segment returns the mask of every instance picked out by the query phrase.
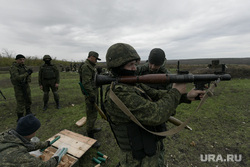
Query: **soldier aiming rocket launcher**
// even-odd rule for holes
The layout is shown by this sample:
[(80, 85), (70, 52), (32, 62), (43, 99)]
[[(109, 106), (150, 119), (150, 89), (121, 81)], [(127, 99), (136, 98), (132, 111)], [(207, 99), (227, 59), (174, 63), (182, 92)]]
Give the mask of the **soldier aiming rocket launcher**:
[[(210, 83), (214, 81), (214, 85), (216, 86), (216, 84), (220, 81), (227, 81), (231, 80), (231, 76), (232, 75), (223, 73), (209, 74), (199, 74), (195, 75), (191, 74), (190, 75), (188, 71), (180, 71), (179, 68), (179, 63), (178, 61), (177, 72), (179, 74), (150, 74), (138, 76), (129, 76), (113, 77), (105, 75), (96, 75), (95, 80), (96, 86), (99, 86), (109, 84), (112, 82), (124, 83), (129, 84), (140, 83), (149, 84), (153, 84), (182, 83), (194, 83), (195, 87), (195, 89), (199, 90), (203, 90), (208, 88), (210, 84)], [(177, 126), (184, 124), (186, 129), (192, 130), (193, 129), (189, 127), (186, 122), (184, 123), (181, 121), (173, 117), (169, 117), (169, 121)], [(199, 100), (199, 96), (197, 96), (196, 99)]]

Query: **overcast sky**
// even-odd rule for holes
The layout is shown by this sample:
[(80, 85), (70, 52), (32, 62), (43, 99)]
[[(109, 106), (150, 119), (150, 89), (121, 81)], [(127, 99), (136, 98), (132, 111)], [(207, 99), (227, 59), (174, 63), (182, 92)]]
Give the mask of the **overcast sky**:
[(150, 50), (154, 48), (162, 48), (165, 52), (168, 59), (220, 58), (243, 57), (250, 57), (250, 0), (0, 0), (0, 45), (1, 53), (6, 50), (14, 55), (21, 53), (27, 56), (34, 56), (42, 58), (44, 54), (49, 54), (58, 60), (81, 61), (86, 59), (89, 51), (93, 50), (99, 53), (102, 61), (106, 61), (105, 56), (108, 48), (113, 44), (119, 42), (127, 43), (131, 45), (136, 49), (142, 60), (147, 60)]

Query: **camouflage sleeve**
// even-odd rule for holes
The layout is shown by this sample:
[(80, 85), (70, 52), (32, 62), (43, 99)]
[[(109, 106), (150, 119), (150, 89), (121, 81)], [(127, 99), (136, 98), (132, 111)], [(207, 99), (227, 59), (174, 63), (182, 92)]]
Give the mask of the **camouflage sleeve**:
[(95, 96), (95, 95), (92, 83), (93, 82), (92, 79), (92, 72), (90, 68), (86, 65), (85, 64), (83, 65), (81, 71), (82, 69), (81, 77), (82, 75), (82, 82), (83, 86), (89, 95), (89, 96), (93, 96), (91, 97)]
[(34, 146), (32, 149), (34, 150), (28, 150), (30, 153), (30, 151), (34, 151), (40, 149), (46, 148), (48, 146), (48, 142), (46, 141), (42, 142), (42, 141), (38, 142), (31, 142)]
[(18, 69), (15, 67), (11, 67), (10, 71), (11, 77), (11, 78), (17, 82), (20, 82), (24, 80), (29, 74), (27, 72), (23, 74), (19, 75)]
[(60, 74), (58, 69), (56, 65), (54, 65), (56, 77), (56, 83), (58, 83), (59, 85), (60, 81)]
[(21, 153), (15, 156), (15, 158), (13, 160), (15, 164), (25, 164), (25, 166), (30, 167), (36, 166), (37, 167), (56, 167), (57, 165), (57, 160), (54, 158), (52, 158), (45, 162), (31, 155), (28, 152), (24, 154), (22, 153)]
[(6, 164), (7, 167), (10, 164), (14, 166), (19, 166), (32, 167), (36, 166), (37, 167), (56, 167), (57, 165), (57, 160), (54, 158), (52, 158), (45, 162), (41, 160), (41, 159), (29, 154), (30, 153), (26, 151), (21, 149), (20, 151), (20, 149), (14, 153), (14, 157), (13, 154), (11, 154), (12, 156), (5, 155), (7, 156), (2, 157), (3, 161), (4, 162), (0, 164)]
[(150, 88), (148, 85), (144, 84), (140, 84), (140, 86), (139, 84), (140, 88), (142, 88), (150, 98), (154, 101), (156, 101), (162, 98), (163, 98), (164, 95), (168, 93), (168, 91), (166, 90), (158, 90)]
[(178, 106), (181, 95), (177, 89), (171, 89), (168, 93), (162, 94), (162, 98), (155, 102), (149, 101), (151, 100), (146, 99), (139, 95), (132, 89), (129, 87), (118, 87), (115, 89), (115, 93), (127, 107), (143, 125), (155, 126), (160, 124), (166, 122), (171, 115), (175, 114), (175, 110)]

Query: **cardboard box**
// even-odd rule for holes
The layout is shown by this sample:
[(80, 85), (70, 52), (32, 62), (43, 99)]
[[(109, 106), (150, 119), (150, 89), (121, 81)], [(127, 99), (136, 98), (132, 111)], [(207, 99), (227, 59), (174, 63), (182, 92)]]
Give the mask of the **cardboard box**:
[[(69, 167), (75, 167), (79, 165), (79, 160), (77, 160), (83, 156), (83, 155), (96, 141), (95, 139), (87, 137), (77, 133), (65, 129), (50, 138), (48, 140), (52, 141), (54, 139), (58, 136), (60, 136), (60, 139), (56, 141), (56, 142), (51, 145), (53, 146), (48, 148), (44, 151), (44, 155), (48, 154), (52, 155), (50, 156), (46, 156), (50, 158), (56, 151), (59, 148), (63, 146), (66, 146), (68, 149), (67, 154), (64, 155), (58, 167), (65, 167), (69, 165)], [(65, 159), (64, 157), (65, 155)]]

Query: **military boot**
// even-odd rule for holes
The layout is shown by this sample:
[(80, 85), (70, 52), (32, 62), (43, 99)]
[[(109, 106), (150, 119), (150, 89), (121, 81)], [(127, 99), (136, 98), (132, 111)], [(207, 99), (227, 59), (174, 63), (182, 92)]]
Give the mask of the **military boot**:
[[(97, 140), (93, 145), (94, 148), (99, 148), (101, 145)], [(90, 132), (86, 133), (88, 134), (88, 137), (95, 139), (94, 137), (94, 133)]]
[(56, 103), (56, 108), (59, 109), (60, 109), (59, 100), (57, 100)]
[(18, 116), (17, 122), (18, 122), (20, 118), (24, 116), (23, 113), (17, 113), (17, 118)]
[(33, 113), (31, 111), (30, 108), (27, 108), (26, 111), (26, 115), (31, 114)]
[(44, 104), (43, 109), (43, 111), (46, 111), (48, 108), (48, 104)]
[(93, 133), (97, 133), (101, 131), (103, 129), (99, 128), (94, 128), (89, 132)]
[(48, 108), (48, 104), (49, 103), (45, 102), (44, 103), (43, 111), (46, 111)]

